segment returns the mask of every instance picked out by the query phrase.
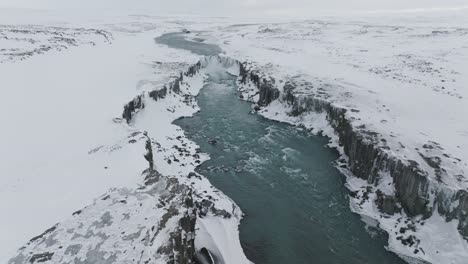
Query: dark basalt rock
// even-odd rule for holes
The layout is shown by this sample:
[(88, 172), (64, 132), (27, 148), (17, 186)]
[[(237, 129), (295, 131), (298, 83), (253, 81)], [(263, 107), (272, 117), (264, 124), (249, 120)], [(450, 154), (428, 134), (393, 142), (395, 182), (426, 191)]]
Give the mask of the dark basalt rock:
[(162, 176), (161, 175), (159, 172), (153, 169), (149, 169), (144, 172), (145, 177), (144, 182), (145, 186), (149, 186), (158, 182)]
[[(458, 219), (459, 223), (458, 228), (461, 234), (468, 240), (468, 192), (465, 190), (460, 190), (450, 199), (442, 195), (437, 201), (438, 209), (439, 213), (446, 216), (448, 222), (454, 219)], [(454, 203), (458, 203), (458, 206), (454, 210), (450, 210)]]
[(202, 177), (197, 174), (193, 172), (190, 172), (188, 175), (189, 180), (190, 178), (194, 178), (201, 179), (201, 178)]
[(376, 193), (377, 195), (377, 200), (376, 202), (378, 207), (380, 211), (389, 215), (394, 215), (395, 213), (400, 211), (397, 205), (397, 203), (395, 197), (383, 194), (379, 189)]
[[(92, 204), (73, 214), (73, 221), (58, 224), (35, 237), (25, 246), (19, 250), (16, 256), (9, 260), (8, 264), (45, 263), (130, 263), (136, 262), (143, 263), (153, 263), (157, 253), (168, 259), (167, 263), (174, 263), (189, 264), (194, 262), (196, 252), (194, 243), (195, 237), (195, 227), (197, 216), (197, 206), (194, 200), (191, 187), (180, 182), (178, 178), (162, 175), (154, 169), (149, 168), (144, 171), (145, 185), (133, 190), (125, 188), (113, 190)], [(151, 216), (151, 208), (164, 208), (163, 213), (157, 222), (145, 222), (151, 224), (142, 226), (135, 223), (134, 227), (138, 226), (139, 231), (134, 233), (132, 217), (137, 221), (138, 216)], [(135, 246), (149, 250), (156, 254), (148, 255), (141, 254), (142, 259), (130, 261), (127, 257), (129, 251), (136, 251)], [(157, 249), (153, 244), (159, 233), (168, 229), (170, 239), (158, 243)], [(126, 251), (114, 250), (110, 248), (100, 248), (104, 242), (110, 242), (114, 245), (123, 242)], [(140, 214), (139, 209), (146, 200), (147, 210)], [(171, 218), (179, 223), (174, 227), (171, 223)], [(78, 258), (74, 256), (79, 253), (83, 254)], [(130, 241), (129, 245), (122, 241)], [(214, 207), (208, 210), (215, 211)], [(139, 235), (147, 233), (144, 237)], [(132, 212), (137, 212), (134, 216)]]
[(165, 85), (162, 89), (158, 90), (156, 90), (149, 92), (149, 97), (151, 97), (154, 101), (158, 101), (159, 99), (163, 99), (167, 94), (167, 88)]
[[(200, 61), (195, 64), (189, 67), (186, 72), (181, 73), (177, 78), (166, 86), (159, 90), (155, 90), (148, 92), (147, 96), (155, 101), (157, 101), (166, 97), (168, 93), (172, 92), (180, 94), (180, 86), (184, 79), (184, 76), (191, 77), (198, 73), (202, 66)], [(144, 103), (144, 99), (146, 95), (145, 93), (136, 97), (131, 101), (124, 106), (124, 110), (122, 114), (122, 118), (124, 118), (128, 124), (130, 123), (137, 112), (145, 107)], [(191, 99), (186, 96), (186, 101), (189, 101)]]
[[(257, 103), (260, 108), (266, 106), (278, 98), (290, 105), (292, 109), (289, 115), (298, 116), (303, 113), (310, 112), (325, 113), (330, 124), (338, 135), (340, 145), (349, 159), (348, 169), (356, 176), (366, 180), (372, 184), (377, 185), (379, 172), (388, 172), (393, 179), (395, 190), (395, 197), (380, 194), (377, 200), (377, 207), (386, 214), (393, 214), (400, 209), (395, 204), (400, 203), (402, 208), (409, 216), (422, 215), (426, 218), (431, 216), (434, 208), (438, 208), (439, 212), (446, 216), (448, 221), (455, 218), (459, 220), (458, 230), (468, 241), (468, 194), (467, 190), (460, 190), (453, 198), (450, 193), (446, 194), (441, 191), (435, 194), (437, 198), (434, 205), (430, 203), (430, 193), (428, 173), (422, 169), (417, 162), (409, 160), (402, 161), (389, 153), (389, 148), (378, 134), (371, 131), (366, 131), (365, 128), (354, 127), (346, 117), (347, 110), (335, 106), (328, 101), (309, 95), (294, 94), (295, 87), (293, 83), (287, 81), (282, 88), (284, 92), (280, 95), (278, 90), (272, 86), (273, 81), (262, 80), (257, 72), (248, 70), (248, 63), (242, 63), (239, 68), (239, 81), (242, 85), (250, 82), (256, 86), (260, 94), (260, 99)], [(428, 157), (421, 154), (423, 158), (435, 171), (437, 178), (441, 179), (442, 175), (447, 173), (440, 165), (440, 157)], [(454, 209), (449, 207), (458, 201), (458, 206)], [(434, 148), (428, 144), (422, 147), (428, 149)]]
[(183, 217), (179, 221), (179, 227), (177, 231), (171, 233), (170, 236), (171, 238), (168, 245), (165, 246), (158, 249), (158, 253), (163, 253), (171, 256), (168, 263), (192, 264), (194, 261), (196, 253), (195, 248), (195, 229), (197, 214), (193, 197), (192, 191), (187, 187), (181, 189), (177, 189), (177, 191), (185, 192), (185, 198), (184, 205), (187, 209)]
[[(286, 82), (283, 88), (284, 89), (284, 93), (283, 98), (288, 104), (293, 105), (295, 101), (295, 97), (293, 94), (295, 87), (292, 83), (288, 82)], [(300, 113), (290, 113), (294, 116), (296, 116)]]
[(131, 101), (124, 106), (124, 110), (122, 116), (129, 124), (133, 116), (136, 111), (144, 108), (144, 104), (143, 102), (142, 95), (140, 95), (136, 97)]
[(154, 170), (154, 163), (153, 152), (151, 139), (146, 135), (145, 135), (147, 138), (147, 140), (145, 144), (146, 153), (144, 156), (144, 158), (148, 161), (149, 165), (149, 170)]
[(44, 252), (46, 253), (37, 254), (33, 255), (29, 261), (31, 263), (38, 263), (45, 262), (51, 260), (54, 253), (48, 252)]
[(46, 230), (41, 234), (35, 237), (34, 237), (30, 240), (28, 244), (32, 243), (38, 240), (43, 238), (47, 235), (51, 233), (56, 230), (57, 226), (57, 225), (54, 226)]
[(339, 136), (339, 144), (343, 147), (345, 154), (349, 157), (348, 167), (351, 172), (358, 177), (366, 180), (370, 183), (377, 184), (378, 175), (380, 171), (388, 171), (394, 180), (396, 192), (396, 198), (402, 205), (405, 212), (411, 216), (422, 215), (427, 217), (431, 215), (431, 209), (428, 205), (429, 200), (427, 175), (419, 167), (417, 163), (409, 161), (405, 163), (389, 155), (385, 148), (379, 145), (378, 134), (365, 131), (354, 128), (346, 117), (346, 110), (332, 105), (328, 102), (324, 100), (307, 97), (297, 97), (291, 92), (295, 89), (289, 87), (286, 97), (288, 102), (292, 103), (292, 115), (299, 115), (305, 112), (311, 111), (320, 113), (325, 112), (330, 123)]
[(454, 200), (459, 202), (459, 204), (457, 208), (451, 213), (457, 216), (455, 217), (459, 220), (459, 224), (458, 228), (462, 235), (466, 238), (468, 238), (468, 192), (464, 190), (458, 192)]
[(218, 209), (215, 207), (213, 202), (207, 199), (203, 199), (201, 202), (197, 203), (199, 214), (200, 217), (205, 217), (210, 211), (213, 215), (218, 216), (222, 216), (222, 217), (227, 219), (232, 217), (232, 215), (228, 212), (222, 209)]
[(196, 257), (194, 261), (195, 264), (214, 264), (216, 263), (213, 257), (207, 248), (202, 248), (196, 255)]
[(81, 214), (82, 210), (80, 210), (73, 212), (72, 215), (75, 216)]
[(259, 88), (259, 93), (260, 97), (258, 103), (258, 105), (263, 106), (265, 106), (269, 104), (273, 101), (279, 98), (280, 92), (278, 89), (274, 88), (274, 83), (265, 79), (260, 83)]
[[(282, 95), (276, 87), (274, 79), (262, 77), (259, 72), (249, 70), (247, 63), (239, 63), (239, 82), (243, 84), (251, 83), (258, 89), (259, 99), (256, 105), (256, 111), (268, 105), (275, 100), (279, 99), (291, 106), (290, 116), (298, 116), (306, 112), (325, 113), (330, 124), (338, 135), (339, 142), (348, 158), (347, 168), (356, 176), (365, 180), (371, 184), (377, 185), (379, 181), (379, 173), (384, 172), (390, 175), (393, 179), (395, 190), (394, 197), (378, 191), (377, 195), (376, 204), (380, 211), (391, 216), (403, 209), (408, 216), (422, 215), (426, 218), (430, 216), (436, 206), (439, 212), (446, 216), (447, 220), (458, 219), (460, 233), (468, 239), (468, 192), (464, 190), (458, 191), (453, 197), (442, 192), (433, 194), (436, 196), (435, 204), (430, 203), (430, 193), (428, 173), (422, 169), (416, 161), (406, 160), (401, 160), (391, 154), (385, 140), (377, 133), (368, 130), (364, 127), (355, 127), (346, 116), (347, 110), (343, 108), (337, 107), (326, 100), (310, 95), (296, 94), (294, 82), (285, 82)], [(197, 208), (195, 215), (186, 215), (180, 221), (180, 232), (171, 233), (172, 241), (170, 246), (161, 250), (169, 252), (173, 250), (180, 253), (174, 255), (173, 263), (192, 263), (195, 259), (195, 249), (192, 241), (181, 233), (194, 232), (196, 216), (203, 217), (210, 213), (227, 218), (231, 217), (230, 213), (223, 210), (216, 209), (209, 197), (199, 202), (189, 201), (185, 202), (187, 207)], [(191, 66), (171, 83), (162, 89), (148, 93), (148, 97), (156, 101), (160, 100), (170, 93), (180, 93), (184, 78), (197, 74), (204, 65), (200, 62)], [(146, 93), (137, 97), (126, 105), (122, 116), (129, 124), (137, 111), (144, 108), (144, 101)], [(440, 172), (440, 177), (446, 173), (440, 165), (440, 160), (436, 157), (421, 154), (423, 159), (435, 170)], [(410, 245), (418, 244), (415, 238), (402, 236), (399, 240)], [(371, 190), (363, 193), (363, 199), (368, 198)], [(432, 149), (432, 145), (424, 145), (423, 149)], [(216, 139), (212, 139), (209, 143), (213, 145), (217, 143)], [(151, 157), (145, 155), (152, 168)], [(174, 156), (173, 162), (180, 162)], [(152, 182), (156, 178), (152, 177), (148, 182)], [(186, 101), (194, 99), (187, 96)], [(456, 208), (450, 207), (458, 202)], [(191, 173), (188, 177), (195, 177)]]
[(186, 72), (185, 71), (185, 76), (190, 77), (191, 77), (198, 73), (198, 72), (201, 68), (201, 63), (200, 61), (198, 62), (194, 65), (190, 66)]
[(260, 106), (267, 106), (273, 101), (279, 98), (280, 92), (274, 85), (274, 79), (262, 79), (257, 73), (253, 72), (248, 72), (243, 64), (239, 63), (240, 81), (241, 83), (245, 84), (250, 81), (258, 88), (259, 92), (259, 99), (257, 103)]

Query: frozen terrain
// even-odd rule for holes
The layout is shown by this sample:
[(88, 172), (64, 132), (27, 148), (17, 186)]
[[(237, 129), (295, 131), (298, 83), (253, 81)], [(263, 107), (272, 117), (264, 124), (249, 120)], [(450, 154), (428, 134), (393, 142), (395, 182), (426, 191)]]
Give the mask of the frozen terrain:
[[(390, 234), (389, 249), (402, 255), (433, 263), (464, 263), (468, 257), (466, 206), (468, 146), (467, 125), (468, 101), (466, 65), (468, 54), (466, 20), (456, 16), (449, 18), (437, 18), (435, 22), (429, 23), (435, 18), (386, 18), (377, 20), (370, 18), (366, 21), (329, 19), (284, 23), (241, 24), (219, 29), (213, 37), (228, 54), (244, 62), (244, 98), (259, 103), (258, 111), (266, 117), (307, 127), (314, 132), (322, 132), (332, 138), (332, 145), (343, 149), (343, 172), (348, 175), (348, 186), (354, 193), (351, 205), (352, 211), (378, 219), (381, 227)], [(416, 176), (407, 176), (404, 167), (410, 168)]]
[[(10, 127), (1, 131), (1, 209), (9, 217), (3, 217), (0, 224), (2, 232), (0, 262), (19, 263), (117, 262), (190, 263), (195, 255), (195, 249), (209, 248), (219, 261), (227, 263), (249, 263), (243, 255), (237, 236), (237, 229), (241, 216), (240, 209), (228, 198), (211, 186), (207, 180), (193, 173), (195, 166), (206, 159), (206, 155), (198, 154), (196, 145), (183, 137), (183, 131), (170, 123), (177, 118), (198, 111), (193, 99), (187, 101), (187, 96), (196, 95), (197, 90), (174, 93), (153, 106), (149, 101), (136, 120), (127, 123), (122, 117), (125, 105), (137, 95), (162, 88), (178, 77), (179, 73), (198, 60), (198, 56), (156, 45), (153, 39), (167, 30), (182, 30), (178, 21), (170, 21), (160, 29), (156, 29), (157, 23), (139, 22), (140, 18), (125, 18), (115, 18), (115, 23), (104, 22), (89, 24), (84, 20), (63, 26), (63, 22), (33, 22), (40, 25), (5, 25), (3, 44), (9, 49), (0, 65), (2, 85), (2, 98), (12, 98), (2, 105), (3, 117), (2, 122)], [(193, 77), (194, 87), (201, 87), (203, 72)], [(56, 39), (57, 34), (71, 39), (64, 44)], [(26, 39), (26, 44), (20, 48), (11, 48)], [(51, 47), (39, 52), (34, 52), (46, 46)], [(30, 241), (15, 254), (16, 249)], [(199, 234), (195, 240), (195, 228)], [(173, 156), (174, 162), (166, 161)]]
[[(468, 21), (462, 13), (425, 16), (334, 18), (270, 23), (266, 20), (180, 17), (126, 16), (92, 17), (65, 17), (55, 14), (35, 13), (24, 16), (3, 13), (0, 23), (0, 95), (3, 127), (0, 131), (0, 210), (8, 216), (0, 218), (0, 262), (23, 263), (29, 262), (70, 263), (108, 262), (125, 263), (149, 261), (187, 263), (204, 248), (211, 252), (204, 255), (225, 263), (248, 263), (240, 246), (237, 230), (242, 214), (238, 206), (193, 170), (207, 158), (172, 122), (178, 118), (191, 115), (198, 110), (195, 98), (208, 72), (224, 70), (239, 76), (243, 98), (257, 104), (255, 110), (265, 117), (302, 126), (331, 138), (331, 146), (339, 148), (342, 155), (338, 165), (347, 178), (347, 187), (354, 192), (350, 200), (351, 211), (376, 220), (389, 235), (389, 248), (410, 262), (463, 264), (468, 258), (468, 181), (466, 173), (468, 169)], [(185, 28), (187, 39), (218, 45), (226, 55), (221, 57), (202, 58), (197, 54), (155, 43), (154, 38), (168, 32), (181, 32)]]

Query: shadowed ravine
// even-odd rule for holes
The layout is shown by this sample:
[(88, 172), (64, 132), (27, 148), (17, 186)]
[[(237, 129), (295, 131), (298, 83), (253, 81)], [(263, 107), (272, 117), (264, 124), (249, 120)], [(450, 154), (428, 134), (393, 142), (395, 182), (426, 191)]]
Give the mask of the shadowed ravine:
[(333, 150), (326, 147), (327, 139), (322, 137), (314, 136), (298, 128), (268, 120), (256, 115), (250, 114), (250, 104), (236, 99), (235, 78), (227, 76), (211, 76), (211, 82), (205, 86), (198, 97), (198, 102), (202, 110), (193, 117), (176, 121), (186, 132), (189, 138), (201, 146), (202, 151), (210, 154), (211, 160), (202, 164), (197, 171), (208, 177), (213, 184), (233, 199), (247, 214), (240, 227), (240, 237), (247, 256), (256, 263), (331, 263), (355, 264), (370, 263), (405, 263), (395, 255), (385, 250), (386, 237), (371, 227), (372, 237), (365, 229), (365, 225), (358, 216), (350, 212), (343, 176), (333, 167), (333, 161), (339, 157)]
[[(240, 239), (248, 258), (258, 264), (282, 264), (286, 263), (303, 264), (317, 263), (322, 264), (359, 264), (370, 263), (396, 264), (405, 263), (394, 254), (385, 250), (387, 238), (374, 227), (367, 227), (358, 215), (351, 213), (349, 208), (348, 191), (344, 186), (345, 180), (332, 163), (339, 157), (334, 150), (324, 147), (329, 139), (312, 135), (306, 131), (292, 126), (272, 121), (250, 113), (251, 104), (238, 99), (236, 88), (236, 78), (225, 74), (213, 74), (197, 98), (201, 111), (191, 118), (180, 119), (174, 122), (185, 130), (189, 138), (199, 144), (202, 151), (209, 154), (211, 159), (200, 166), (197, 171), (207, 177), (212, 183), (235, 201), (242, 209), (246, 215), (240, 226)], [(183, 33), (168, 33), (156, 39), (157, 43), (169, 45), (174, 48), (189, 50), (197, 54), (207, 56), (219, 54), (222, 50), (216, 46), (199, 42), (192, 42), (184, 39)]]

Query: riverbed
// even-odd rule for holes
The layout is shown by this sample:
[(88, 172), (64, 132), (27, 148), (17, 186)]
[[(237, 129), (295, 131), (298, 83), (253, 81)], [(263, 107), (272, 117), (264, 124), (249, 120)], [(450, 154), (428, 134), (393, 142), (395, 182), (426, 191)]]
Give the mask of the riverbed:
[[(236, 77), (228, 74), (213, 73), (197, 98), (201, 111), (192, 117), (178, 120), (174, 123), (183, 128), (189, 138), (200, 145), (202, 152), (210, 154), (211, 159), (200, 166), (197, 171), (207, 177), (213, 185), (233, 199), (246, 214), (240, 226), (240, 239), (247, 257), (256, 264), (283, 264), (287, 263), (302, 264), (318, 263), (323, 264), (362, 264), (367, 263), (397, 264), (405, 263), (394, 254), (386, 250), (387, 238), (371, 221), (362, 221), (361, 216), (354, 214), (350, 211), (348, 198), (349, 192), (344, 186), (345, 180), (333, 164), (338, 158), (338, 152), (325, 146), (329, 139), (314, 135), (304, 129), (269, 120), (252, 113), (250, 103), (238, 99)], [(156, 41), (173, 47), (191, 50), (191, 41), (187, 41), (181, 33), (159, 37)], [(197, 41), (193, 53), (203, 55), (214, 55), (220, 51)]]

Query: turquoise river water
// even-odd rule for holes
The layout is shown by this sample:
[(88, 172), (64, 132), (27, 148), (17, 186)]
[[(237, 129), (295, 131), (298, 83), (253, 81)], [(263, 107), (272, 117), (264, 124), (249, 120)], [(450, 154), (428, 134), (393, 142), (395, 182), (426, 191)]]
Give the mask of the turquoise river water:
[(197, 99), (202, 110), (193, 117), (181, 119), (175, 122), (185, 130), (189, 138), (201, 146), (202, 151), (210, 154), (211, 159), (200, 166), (198, 172), (208, 177), (210, 181), (238, 204), (246, 215), (240, 226), (240, 234), (241, 242), (248, 258), (257, 264), (329, 264), (390, 264), (405, 263), (395, 255), (385, 250), (386, 236), (374, 230), (366, 231), (364, 223), (359, 216), (350, 212), (347, 190), (344, 186), (344, 178), (333, 165), (338, 156), (335, 150), (325, 147), (328, 139), (312, 135), (303, 129), (272, 121), (251, 113), (251, 105), (238, 99), (235, 87), (235, 78), (213, 76), (210, 83), (205, 85)]
[[(326, 147), (327, 138), (312, 135), (303, 129), (265, 119), (258, 115), (251, 113), (251, 104), (238, 99), (235, 77), (224, 74), (213, 74), (197, 98), (201, 111), (192, 117), (178, 120), (174, 123), (183, 128), (189, 138), (199, 144), (202, 151), (209, 154), (211, 159), (200, 166), (197, 171), (210, 179), (211, 183), (234, 200), (246, 214), (240, 226), (240, 237), (243, 248), (248, 258), (256, 264), (403, 264), (404, 262), (391, 252), (386, 251), (386, 235), (371, 227), (366, 227), (360, 216), (352, 213), (349, 208), (348, 191), (344, 186), (345, 179), (334, 166), (334, 161), (339, 157), (336, 151)], [(155, 39), (157, 43), (180, 49), (185, 49), (200, 55), (215, 55), (220, 53), (221, 49), (215, 45), (185, 40), (183, 33), (169, 33)]]

